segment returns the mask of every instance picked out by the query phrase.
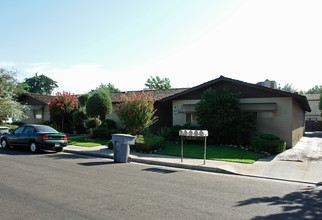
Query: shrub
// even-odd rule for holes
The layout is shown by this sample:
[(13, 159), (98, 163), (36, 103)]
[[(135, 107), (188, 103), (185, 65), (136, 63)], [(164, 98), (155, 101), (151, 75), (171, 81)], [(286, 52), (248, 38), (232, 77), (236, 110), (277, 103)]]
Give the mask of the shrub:
[(146, 94), (143, 92), (137, 96), (134, 92), (131, 95), (122, 97), (122, 102), (116, 106), (115, 111), (123, 125), (128, 129), (129, 133), (134, 134), (142, 134), (146, 128), (147, 128), (158, 120), (157, 116), (154, 116), (156, 109), (154, 109), (154, 104), (155, 100), (150, 93)]
[(97, 128), (93, 131), (93, 138), (96, 139), (105, 139), (110, 140), (111, 138), (111, 134), (119, 133), (119, 130), (117, 129), (111, 129), (104, 127), (101, 126)]
[(199, 126), (195, 126), (190, 124), (186, 124), (182, 126), (180, 125), (176, 125), (171, 127), (167, 127), (161, 128), (159, 132), (157, 133), (161, 136), (164, 137), (165, 140), (169, 142), (178, 142), (180, 141), (179, 132), (182, 129), (187, 129), (196, 130), (201, 128)]
[(152, 150), (156, 150), (161, 147), (164, 141), (164, 138), (160, 136), (149, 133), (148, 134), (140, 135), (138, 135), (136, 140), (135, 141), (135, 145), (131, 146), (132, 151), (147, 153), (154, 151)]
[(198, 122), (202, 128), (209, 131), (209, 139), (218, 144), (236, 144), (241, 145), (245, 144), (249, 141), (250, 135), (255, 129), (256, 118), (252, 114), (240, 111), (239, 102), (240, 94), (232, 92), (226, 89), (220, 91), (209, 89), (202, 94), (200, 102), (196, 106), (196, 114)]
[(109, 94), (101, 90), (98, 90), (87, 100), (86, 105), (86, 112), (88, 116), (93, 117), (103, 116), (112, 112), (112, 103)]
[(267, 152), (271, 154), (277, 154), (281, 153), (286, 150), (286, 142), (282, 140), (278, 137), (274, 135), (270, 134), (261, 134), (261, 135), (253, 137), (251, 141), (251, 147), (255, 150), (260, 152), (261, 151)]
[(117, 129), (116, 122), (114, 120), (108, 119), (104, 119), (106, 120), (102, 120), (102, 124), (99, 126), (102, 127), (109, 129)]

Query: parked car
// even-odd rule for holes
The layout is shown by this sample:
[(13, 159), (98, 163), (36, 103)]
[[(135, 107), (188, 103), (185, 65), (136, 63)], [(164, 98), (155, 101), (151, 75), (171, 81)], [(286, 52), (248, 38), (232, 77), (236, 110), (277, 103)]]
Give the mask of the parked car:
[(19, 127), (9, 134), (5, 134), (1, 135), (1, 147), (4, 149), (9, 147), (7, 146), (16, 146), (29, 147), (30, 151), (34, 153), (40, 149), (47, 149), (54, 150), (57, 152), (63, 151), (63, 147), (67, 146), (67, 138), (66, 134), (61, 133), (49, 126), (43, 125), (36, 125), (24, 125)]
[(9, 128), (7, 127), (0, 127), (0, 135), (8, 133), (10, 133)]

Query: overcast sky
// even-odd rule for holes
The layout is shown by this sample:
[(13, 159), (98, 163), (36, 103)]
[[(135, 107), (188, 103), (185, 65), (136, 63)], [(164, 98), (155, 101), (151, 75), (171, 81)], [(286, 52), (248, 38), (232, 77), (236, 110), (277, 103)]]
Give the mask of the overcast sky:
[(299, 90), (307, 90), (316, 85), (322, 85), (322, 1), (299, 0), (251, 0), (247, 1), (211, 0), (93, 0), (0, 0), (0, 67), (9, 69), (13, 67), (19, 71), (18, 77), (19, 81), (32, 77), (37, 72), (45, 75), (58, 82), (59, 88), (54, 92), (63, 90), (78, 94), (85, 93), (103, 84), (112, 84), (123, 91), (140, 90), (144, 88), (144, 83), (151, 76), (169, 77), (173, 88), (192, 87), (216, 78), (221, 75), (251, 83), (256, 83), (267, 79), (274, 80), (282, 86), (289, 83)]

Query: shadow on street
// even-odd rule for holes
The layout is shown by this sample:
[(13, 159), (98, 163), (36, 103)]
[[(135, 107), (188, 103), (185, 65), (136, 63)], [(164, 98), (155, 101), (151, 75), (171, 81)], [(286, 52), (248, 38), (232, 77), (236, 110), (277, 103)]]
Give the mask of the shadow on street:
[(269, 206), (281, 206), (284, 212), (280, 213), (274, 214), (267, 216), (258, 216), (252, 219), (322, 219), (322, 189), (320, 183), (315, 186), (311, 186), (297, 192), (293, 192), (286, 195), (282, 197), (262, 197), (254, 198), (243, 201), (237, 202), (240, 203), (236, 206), (244, 206), (248, 205), (261, 203), (265, 203)]

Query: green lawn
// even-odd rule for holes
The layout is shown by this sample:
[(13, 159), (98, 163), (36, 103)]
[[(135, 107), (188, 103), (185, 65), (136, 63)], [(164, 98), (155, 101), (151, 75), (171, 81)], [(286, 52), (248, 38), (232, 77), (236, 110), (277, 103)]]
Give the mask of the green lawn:
[(80, 138), (72, 138), (68, 139), (68, 143), (73, 145), (85, 147), (93, 147), (103, 145), (107, 145), (109, 141), (107, 140), (91, 140), (87, 137), (82, 137)]
[[(237, 148), (225, 146), (221, 146), (209, 145), (207, 148), (207, 159), (213, 160), (217, 160), (233, 162), (247, 163), (252, 164), (257, 160), (265, 156), (265, 155), (249, 151), (247, 151)], [(188, 144), (183, 144), (183, 156), (186, 157), (204, 159), (204, 145)], [(156, 154), (173, 156), (177, 156), (181, 157), (181, 144), (165, 143), (165, 149), (156, 153)]]

